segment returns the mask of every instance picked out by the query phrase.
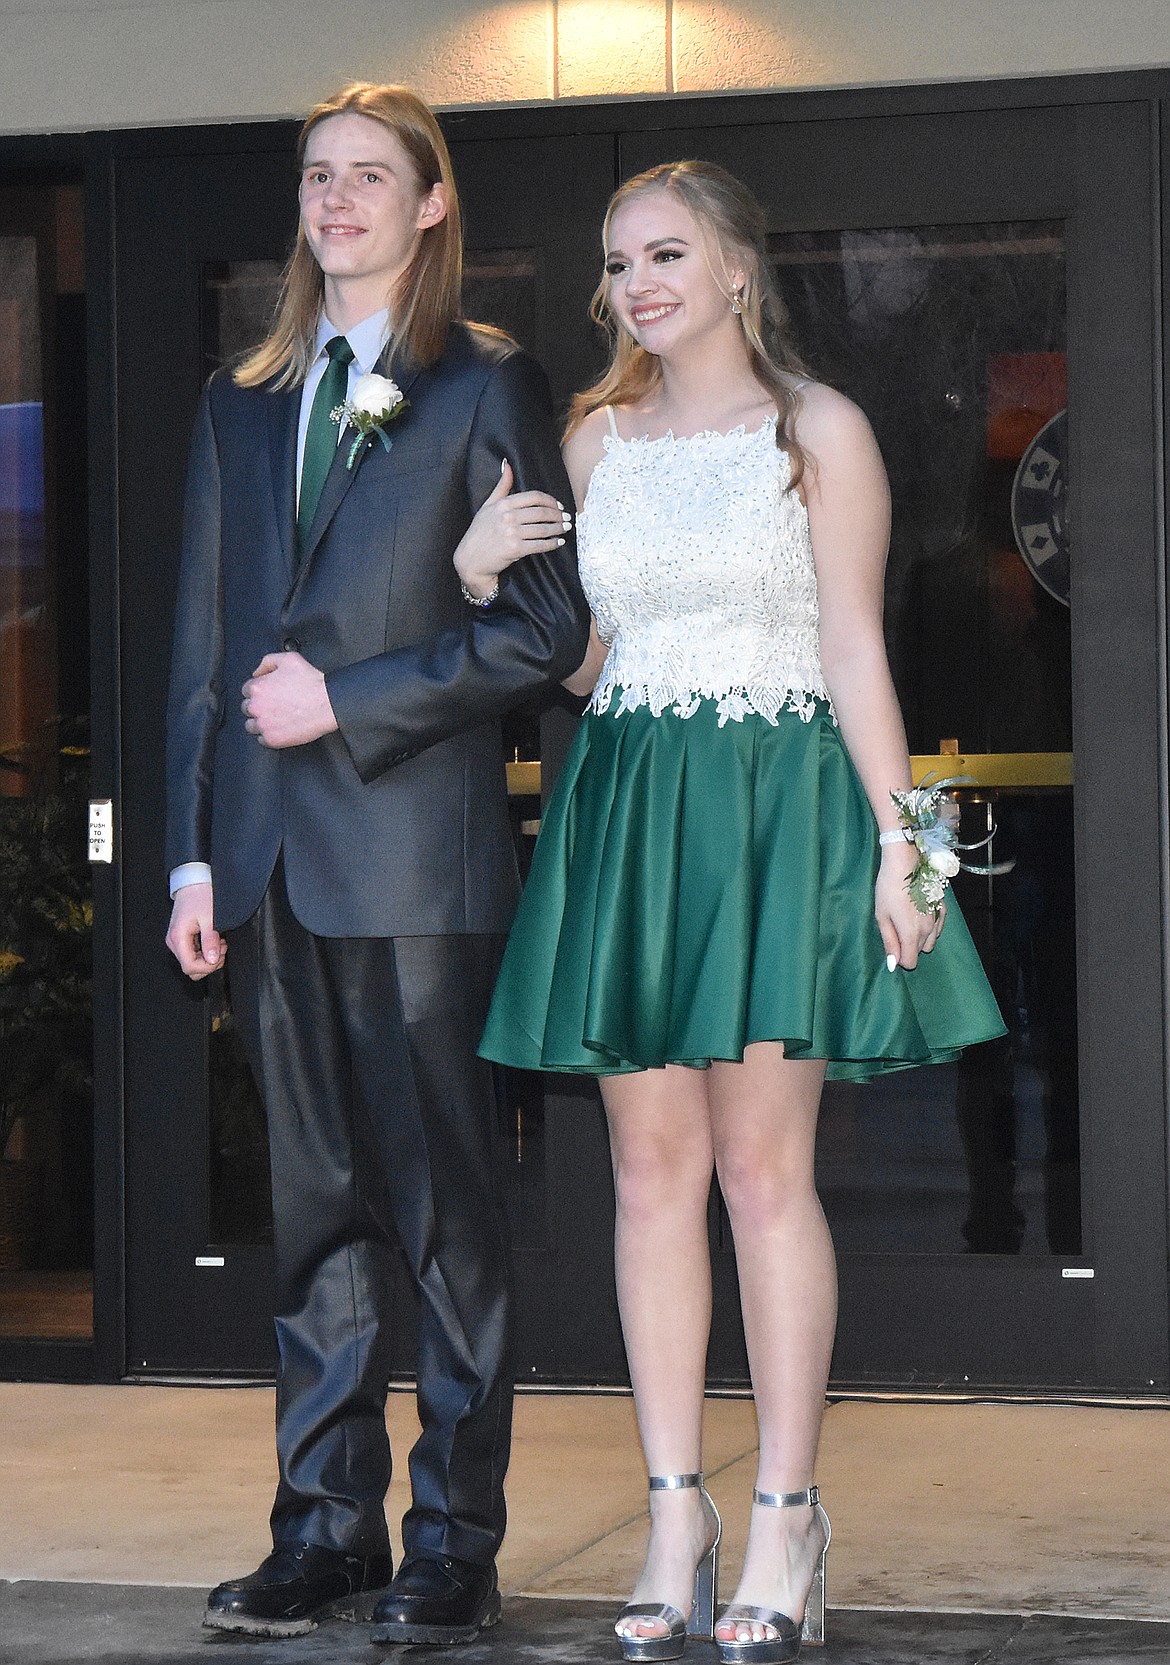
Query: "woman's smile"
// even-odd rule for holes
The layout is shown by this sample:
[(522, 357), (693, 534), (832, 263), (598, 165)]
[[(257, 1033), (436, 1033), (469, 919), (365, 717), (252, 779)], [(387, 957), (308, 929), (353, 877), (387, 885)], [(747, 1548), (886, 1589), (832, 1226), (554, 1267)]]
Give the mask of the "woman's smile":
[(681, 303), (659, 303), (652, 306), (648, 305), (631, 307), (631, 317), (637, 325), (642, 326), (656, 322), (672, 314), (677, 311)]

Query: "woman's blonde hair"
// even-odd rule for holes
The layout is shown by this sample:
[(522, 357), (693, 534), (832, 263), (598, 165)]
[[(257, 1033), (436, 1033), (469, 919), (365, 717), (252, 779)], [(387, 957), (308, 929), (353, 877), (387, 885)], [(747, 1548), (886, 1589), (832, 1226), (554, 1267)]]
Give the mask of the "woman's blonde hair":
[[(397, 138), (413, 164), (422, 197), (440, 182), (446, 187), (446, 216), (422, 231), (416, 254), (387, 300), (395, 320), (395, 342), (423, 366), (433, 363), (442, 351), (451, 323), (459, 316), (462, 274), (461, 215), (449, 154), (436, 118), (423, 101), (407, 87), (356, 82), (314, 107), (301, 129), (297, 149), (298, 168), (303, 168), (309, 136), (321, 121), (350, 112), (379, 122)], [(237, 366), (233, 377), (240, 386), (253, 387), (271, 380), (276, 388), (299, 385), (315, 357), (317, 326), (324, 294), (324, 278), (301, 226), (284, 274), (273, 331)]]
[[(777, 444), (789, 454), (792, 463), (791, 484), (798, 484), (808, 460), (791, 431), (799, 400), (792, 381), (808, 373), (790, 337), (788, 311), (778, 292), (767, 257), (765, 213), (747, 188), (719, 165), (698, 159), (658, 165), (624, 182), (610, 199), (603, 226), (603, 246), (608, 251), (612, 221), (616, 210), (632, 198), (655, 190), (671, 190), (692, 214), (702, 234), (712, 273), (729, 301), (742, 308), (739, 314), (753, 374), (778, 406)], [(614, 344), (609, 366), (597, 382), (574, 397), (567, 426), (570, 435), (595, 408), (634, 404), (662, 381), (659, 358), (639, 345), (618, 319), (611, 302), (609, 275), (604, 272), (591, 304), (591, 317), (609, 332)], [(745, 272), (742, 288), (734, 292), (730, 272), (737, 266)]]

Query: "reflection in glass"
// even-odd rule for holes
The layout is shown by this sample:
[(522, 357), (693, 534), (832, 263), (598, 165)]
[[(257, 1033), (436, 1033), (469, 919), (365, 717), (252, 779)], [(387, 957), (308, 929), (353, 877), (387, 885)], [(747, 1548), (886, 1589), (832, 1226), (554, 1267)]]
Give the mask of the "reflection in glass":
[[(913, 754), (1071, 752), (1070, 612), (1056, 543), (1068, 535), (1064, 500), (1022, 495), (1021, 458), (1066, 406), (1064, 227), (1053, 221), (788, 234), (771, 238), (771, 252), (799, 343), (815, 374), (855, 398), (873, 423), (890, 475), (895, 510), (886, 591), (887, 643)], [(1077, 1255), (1081, 1249), (1071, 788), (1028, 787), (1025, 759), (1018, 788), (962, 792), (965, 838), (980, 838), (996, 822), (994, 860), (1016, 859), (1012, 873), (991, 880), (961, 876), (955, 888), (1011, 1032), (1005, 1040), (972, 1049), (955, 1065), (902, 1073), (862, 1088), (836, 1083), (826, 1089), (818, 1154), (822, 1195), (840, 1250)], [(1028, 541), (1022, 555), (1013, 526), (1013, 501), (1025, 504)], [(1029, 477), (1033, 487), (1046, 478), (1044, 464)]]
[[(539, 1249), (545, 1245), (545, 1164), (543, 1083), (539, 1077), (516, 1071), (497, 1071), (499, 1107), (505, 1152), (504, 1191), (513, 1244), (518, 1250)], [(476, 249), (466, 252), (463, 277), (463, 309), (467, 318), (499, 328), (532, 352), (538, 338), (538, 251), (526, 248)], [(540, 699), (513, 709), (504, 719), (505, 756), (512, 761), (540, 759), (540, 712), (547, 700)], [(520, 873), (526, 876), (539, 823), (539, 798), (514, 798), (510, 805)]]
[[(45, 549), (45, 472), (38, 253), (34, 236), (0, 236), (0, 441), (0, 679), (0, 744), (10, 750), (36, 743), (55, 710), (56, 641), (53, 629), (52, 596)], [(2, 789), (12, 794), (21, 792), (20, 777), (10, 774)]]
[(513, 1247), (521, 1251), (546, 1248), (545, 1124), (544, 1079), (530, 1072), (499, 1070), (497, 1074), (498, 1103), (503, 1140), (504, 1196)]
[(208, 1244), (218, 1246), (267, 1243), (272, 1241), (272, 1225), (268, 1152), (264, 1109), (245, 1055), (241, 1037), (231, 1011), (228, 986), (223, 973), (209, 979), (208, 1000), (209, 1046), (209, 1198)]
[[(92, 1334), (93, 1193), (92, 1188), (92, 893), (85, 841), (89, 778), (87, 660), (80, 646), (87, 634), (83, 426), (75, 418), (84, 405), (84, 337), (80, 192), (62, 187), (27, 195), (0, 193), (0, 1339), (82, 1341)], [(61, 376), (68, 375), (68, 400), (57, 395)]]
[(538, 271), (535, 249), (468, 249), (465, 257), (462, 294), (464, 314), (467, 318), (502, 329), (522, 346), (534, 352), (538, 334)]
[(239, 359), (266, 337), (271, 326), (279, 294), (283, 263), (274, 259), (205, 263), (202, 275), (202, 343), (205, 374)]

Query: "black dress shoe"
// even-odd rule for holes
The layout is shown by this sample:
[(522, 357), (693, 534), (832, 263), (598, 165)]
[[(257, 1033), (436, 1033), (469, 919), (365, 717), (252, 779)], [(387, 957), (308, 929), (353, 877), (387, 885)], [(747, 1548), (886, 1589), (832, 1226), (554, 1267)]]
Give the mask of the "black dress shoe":
[(440, 1559), (410, 1558), (403, 1563), (389, 1590), (375, 1606), (371, 1639), (376, 1642), (445, 1645), (471, 1641), (482, 1630), (494, 1625), (500, 1619), (501, 1607), (495, 1564), (483, 1565), (445, 1557)]
[(377, 1595), (389, 1584), (392, 1572), (391, 1556), (359, 1557), (309, 1543), (279, 1544), (254, 1573), (240, 1579), (224, 1582), (210, 1593), (203, 1623), (209, 1628), (269, 1638), (293, 1637), (314, 1630), (320, 1617), (366, 1618)]

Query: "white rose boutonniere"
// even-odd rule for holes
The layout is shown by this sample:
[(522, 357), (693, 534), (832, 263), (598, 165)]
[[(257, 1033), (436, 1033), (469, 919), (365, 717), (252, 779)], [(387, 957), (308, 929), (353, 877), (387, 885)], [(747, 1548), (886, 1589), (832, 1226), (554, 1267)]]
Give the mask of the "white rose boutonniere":
[(351, 398), (330, 412), (332, 421), (350, 424), (357, 432), (347, 459), (347, 469), (352, 469), (359, 453), (376, 435), (387, 452), (391, 447), (391, 440), (385, 429), (387, 424), (401, 416), (409, 406), (400, 389), (394, 381), (375, 373), (369, 373), (360, 377), (355, 384)]

